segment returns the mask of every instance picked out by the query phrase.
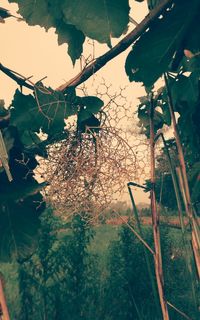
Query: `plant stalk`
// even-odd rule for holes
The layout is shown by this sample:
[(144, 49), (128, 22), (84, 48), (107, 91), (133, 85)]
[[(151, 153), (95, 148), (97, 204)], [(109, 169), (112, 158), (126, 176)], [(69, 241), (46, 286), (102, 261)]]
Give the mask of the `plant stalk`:
[(3, 282), (3, 278), (1, 274), (0, 275), (0, 319), (5, 320), (10, 320), (9, 312), (8, 309), (5, 296), (4, 293)]
[(162, 258), (160, 240), (159, 219), (159, 215), (157, 211), (156, 203), (155, 188), (155, 148), (154, 125), (154, 103), (153, 96), (151, 93), (150, 102), (149, 118), (150, 124), (150, 145), (151, 167), (151, 189), (150, 193), (151, 203), (151, 208), (152, 220), (153, 232), (155, 251), (154, 260), (156, 277), (159, 296), (160, 302), (163, 318), (163, 320), (169, 320), (169, 317), (167, 303), (164, 292), (164, 283), (162, 263)]
[[(199, 280), (200, 278), (200, 255), (198, 247), (198, 243), (197, 243), (194, 230), (192, 230), (191, 239), (191, 243), (194, 256), (198, 278)], [(179, 168), (177, 168), (177, 175), (179, 180), (180, 188), (181, 189), (184, 202), (185, 204), (187, 200), (184, 188), (184, 184), (182, 175), (181, 174), (181, 169)]]
[[(156, 307), (158, 316), (160, 313), (160, 307), (158, 299), (157, 289), (155, 284), (154, 277), (152, 272), (151, 265), (148, 253), (146, 247), (143, 247), (147, 268), (151, 283), (153, 293)], [(142, 227), (140, 221), (137, 208), (135, 203), (131, 188), (129, 184), (128, 185), (128, 189), (131, 200), (133, 211), (136, 221), (139, 232), (142, 238), (144, 239), (144, 235)]]
[[(173, 102), (170, 90), (168, 78), (168, 74), (165, 73), (164, 76), (167, 93), (168, 99), (168, 103), (174, 131), (174, 134), (176, 142), (178, 152), (178, 156), (180, 165), (180, 177), (182, 181), (182, 188), (181, 188), (183, 196), (185, 208), (187, 215), (189, 219), (192, 230), (193, 233), (198, 247), (198, 251), (200, 251), (200, 234), (198, 222), (192, 206), (190, 193), (187, 175), (186, 167), (183, 150), (177, 125), (174, 110)], [(200, 265), (200, 261), (198, 261), (198, 265)]]
[(192, 264), (190, 256), (189, 248), (187, 244), (188, 242), (186, 234), (183, 211), (182, 208), (181, 198), (179, 186), (175, 169), (173, 165), (169, 150), (165, 139), (163, 133), (160, 133), (159, 137), (160, 136), (163, 142), (165, 154), (166, 154), (169, 165), (173, 183), (176, 199), (180, 224), (181, 228), (183, 245), (185, 250), (185, 257), (186, 263), (190, 277), (191, 281), (192, 292), (195, 305), (197, 305), (196, 290), (196, 285), (194, 280), (192, 268)]

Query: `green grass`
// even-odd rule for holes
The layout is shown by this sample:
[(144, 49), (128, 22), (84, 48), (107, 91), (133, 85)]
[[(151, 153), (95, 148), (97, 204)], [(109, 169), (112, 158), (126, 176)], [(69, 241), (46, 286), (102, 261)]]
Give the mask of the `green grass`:
[(93, 253), (101, 255), (103, 255), (108, 249), (110, 242), (118, 239), (118, 232), (119, 228), (118, 226), (106, 225), (101, 225), (94, 228), (95, 234), (95, 235), (90, 245), (90, 252)]
[[(105, 225), (102, 225), (94, 227), (95, 234), (88, 248), (90, 253), (96, 256), (97, 260), (98, 268), (100, 271), (102, 281), (107, 275), (107, 267), (109, 252), (109, 247), (113, 241), (117, 241), (119, 238), (118, 234), (121, 226)], [(16, 313), (19, 308), (19, 304), (20, 300), (19, 298), (18, 283), (17, 264), (11, 264), (5, 263), (0, 265), (0, 270), (4, 276), (5, 281), (6, 293), (8, 302), (8, 306), (11, 314), (11, 319), (17, 319)], [(181, 231), (177, 229), (168, 228), (168, 236), (169, 240), (172, 244), (173, 250), (177, 251), (177, 249), (182, 251), (182, 244)], [(145, 230), (151, 228), (150, 226), (144, 226)], [(160, 227), (163, 229), (166, 227)], [(15, 315), (13, 314), (15, 309)]]
[(101, 273), (102, 277), (106, 276), (107, 272), (107, 264), (109, 251), (109, 247), (112, 241), (117, 240), (118, 238), (118, 234), (119, 226), (105, 225), (101, 225), (94, 228), (95, 233), (94, 237), (91, 241), (91, 242), (89, 246), (89, 252), (97, 257), (98, 265), (98, 267)]

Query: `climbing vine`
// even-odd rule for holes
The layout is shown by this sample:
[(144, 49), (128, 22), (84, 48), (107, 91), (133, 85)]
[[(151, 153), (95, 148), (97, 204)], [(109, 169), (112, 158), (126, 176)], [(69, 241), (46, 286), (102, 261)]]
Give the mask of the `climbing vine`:
[[(47, 29), (54, 27), (58, 36), (58, 44), (68, 43), (68, 52), (73, 64), (80, 58), (86, 37), (108, 45), (108, 51), (92, 61), (74, 78), (59, 86), (57, 90), (43, 85), (42, 80), (36, 83), (0, 64), (0, 70), (16, 82), (21, 87), (15, 93), (10, 107), (6, 108), (2, 100), (0, 106), (1, 151), (0, 186), (0, 249), (1, 260), (7, 261), (11, 258), (19, 259), (33, 252), (39, 222), (38, 218), (45, 206), (41, 190), (46, 186), (46, 182), (38, 183), (34, 171), (38, 165), (37, 155), (46, 159), (50, 145), (57, 143), (66, 151), (64, 141), (69, 141), (69, 132), (65, 126), (65, 122), (71, 115), (76, 115), (77, 123), (75, 153), (83, 146), (89, 146), (80, 143), (83, 135), (88, 133), (92, 142), (96, 141), (100, 129), (99, 114), (104, 106), (104, 100), (95, 96), (78, 96), (76, 88), (111, 60), (132, 45), (132, 48), (125, 61), (125, 70), (130, 81), (142, 82), (147, 92), (146, 97), (141, 97), (138, 109), (139, 124), (142, 130), (150, 140), (151, 158), (151, 203), (155, 248), (153, 252), (157, 283), (163, 319), (169, 319), (168, 307), (172, 306), (165, 296), (164, 276), (162, 270), (162, 256), (160, 247), (159, 216), (156, 208), (155, 183), (155, 143), (160, 131), (167, 126), (172, 125), (177, 149), (178, 168), (176, 177), (191, 231), (191, 238), (198, 276), (200, 276), (200, 236), (195, 204), (199, 201), (199, 149), (200, 144), (199, 123), (199, 64), (200, 40), (199, 19), (200, 5), (198, 0), (148, 0), (149, 14), (129, 32), (130, 11), (131, 1), (117, 0), (84, 1), (70, 0), (59, 1), (45, 0), (36, 1), (18, 0), (9, 0), (19, 5), (18, 13), (30, 26), (38, 25)], [(0, 8), (0, 15), (2, 22), (13, 15), (6, 10)], [(86, 188), (90, 182), (94, 183), (94, 171), (89, 180), (83, 182)], [(118, 38), (123, 36), (116, 46), (112, 47), (112, 38)], [(23, 85), (33, 91), (27, 95), (22, 93)], [(157, 90), (157, 80), (162, 81), (163, 87)], [(86, 154), (80, 153), (82, 161)], [(176, 121), (176, 112), (180, 116)]]

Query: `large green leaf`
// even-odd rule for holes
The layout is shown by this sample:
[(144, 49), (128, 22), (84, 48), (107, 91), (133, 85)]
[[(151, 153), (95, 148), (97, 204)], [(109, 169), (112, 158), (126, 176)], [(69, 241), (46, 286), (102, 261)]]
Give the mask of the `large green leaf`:
[(51, 27), (55, 27), (59, 36), (58, 39), (59, 43), (67, 42), (69, 46), (68, 48), (68, 52), (74, 64), (75, 59), (79, 58), (82, 52), (82, 45), (86, 36), (96, 40), (102, 43), (106, 43), (111, 46), (111, 37), (120, 37), (127, 28), (129, 20), (129, 12), (130, 8), (127, 0), (95, 0), (91, 1), (87, 0), (82, 1), (78, 0), (9, 0), (9, 2), (14, 2), (18, 4), (20, 13), (29, 25), (39, 25), (43, 27), (47, 30)]
[(29, 181), (24, 180), (24, 182), (21, 181), (20, 185), (17, 181), (17, 183), (14, 182), (6, 185), (4, 189), (5, 190), (0, 190), (0, 202), (3, 203), (7, 202), (8, 201), (17, 201), (15, 202), (21, 201), (29, 196), (31, 196), (43, 190), (44, 188), (47, 184), (46, 182), (41, 183), (37, 183), (35, 180)]
[(190, 104), (196, 103), (199, 97), (199, 92), (198, 88), (199, 84), (199, 77), (198, 73), (194, 72), (188, 77), (182, 74), (179, 75), (176, 79), (170, 78), (170, 86), (173, 102), (176, 107), (176, 111), (179, 111), (182, 102), (186, 102)]
[(14, 98), (12, 102), (11, 115), (11, 124), (17, 126), (20, 132), (26, 131), (39, 132), (41, 128), (43, 132), (52, 135), (63, 130), (65, 125), (64, 119), (73, 114), (77, 113), (77, 106), (66, 102), (65, 97), (60, 92), (56, 92), (50, 89), (39, 87), (41, 88), (36, 88), (35, 93), (36, 99), (31, 95), (24, 95), (17, 89)]
[[(184, 148), (190, 150), (187, 154), (191, 158), (195, 161), (199, 148), (199, 140), (198, 136), (199, 128), (198, 104), (199, 96), (199, 72), (193, 72), (188, 76), (181, 74), (175, 78), (169, 77), (170, 90), (175, 111), (179, 112), (178, 126), (179, 128), (181, 139)], [(196, 126), (195, 121), (198, 121)]]
[(58, 21), (60, 22), (56, 24), (56, 32), (58, 35), (58, 44), (60, 45), (67, 42), (68, 44), (68, 53), (72, 60), (73, 64), (75, 63), (76, 59), (78, 59), (81, 55), (83, 51), (83, 44), (85, 40), (85, 35), (74, 26), (69, 24), (67, 24), (61, 21)]
[[(142, 129), (142, 133), (144, 133), (149, 139), (150, 133), (150, 120), (149, 116), (150, 104), (149, 99), (146, 97), (141, 97), (140, 99), (141, 103), (138, 107), (138, 111), (137, 112), (139, 120), (139, 127), (143, 128)], [(154, 133), (156, 134), (159, 129), (161, 129), (166, 122), (165, 119), (165, 115), (157, 110), (154, 110)]]
[(75, 60), (79, 58), (83, 50), (82, 46), (85, 39), (84, 35), (81, 31), (77, 30), (75, 26), (68, 24), (63, 21), (63, 14), (61, 10), (61, 4), (59, 0), (34, 0), (30, 1), (24, 0), (10, 0), (10, 2), (17, 2), (19, 6), (19, 12), (24, 18), (29, 25), (39, 25), (43, 27), (47, 30), (51, 27), (55, 27), (58, 35), (58, 43), (60, 44), (64, 43), (68, 43), (68, 52), (74, 65)]
[(6, 146), (9, 153), (9, 164), (13, 179), (13, 181), (9, 183), (4, 171), (0, 173), (0, 260), (7, 261), (14, 259), (25, 257), (33, 252), (35, 248), (39, 225), (39, 221), (38, 217), (44, 208), (44, 204), (42, 196), (40, 192), (46, 184), (44, 183), (39, 183), (35, 180), (33, 171), (38, 164), (34, 154), (27, 154), (19, 136), (17, 128), (13, 126), (10, 126), (2, 130)]
[(41, 140), (37, 134), (31, 131), (24, 131), (22, 135), (20, 137), (21, 141), (24, 146), (29, 148), (30, 146), (30, 148), (35, 146), (36, 145), (42, 144), (41, 143), (42, 141)]
[(195, 163), (194, 164), (190, 170), (189, 175), (189, 179), (192, 192), (192, 201), (195, 202), (199, 202), (200, 198), (200, 163), (199, 161)]
[(78, 122), (81, 122), (87, 119), (88, 119), (94, 114), (98, 113), (103, 106), (103, 101), (97, 97), (93, 96), (88, 96), (79, 98), (79, 103), (81, 107), (81, 109), (79, 113), (78, 114)]
[(130, 8), (127, 0), (86, 0), (82, 1), (78, 0), (66, 0), (62, 2), (62, 8), (66, 23), (73, 24), (87, 36), (98, 41), (102, 43), (107, 43), (109, 46), (111, 37), (120, 37), (127, 27), (129, 20), (129, 12)]
[(85, 107), (86, 110), (92, 113), (98, 113), (103, 106), (104, 105), (103, 101), (99, 98), (95, 96), (84, 96), (86, 97), (81, 97), (80, 100), (81, 100), (81, 104)]
[(37, 237), (39, 229), (39, 214), (41, 210), (37, 201), (42, 199), (38, 195), (34, 195), (18, 202), (18, 203), (10, 201), (6, 203), (0, 205), (0, 261), (6, 262), (26, 257), (33, 253), (36, 247), (37, 243)]
[(195, 0), (190, 2), (185, 0), (177, 0), (171, 10), (166, 11), (161, 18), (159, 18), (153, 22), (148, 31), (145, 32), (135, 44), (132, 49), (127, 58), (125, 67), (127, 75), (129, 76), (130, 81), (139, 81), (143, 82), (145, 86), (149, 87), (167, 70), (169, 65), (176, 50), (178, 49), (181, 42), (188, 22), (194, 14), (192, 9), (195, 2)]
[(162, 3), (162, 0), (147, 0), (148, 8), (151, 10), (157, 6), (161, 1)]
[(39, 25), (43, 27), (47, 30), (51, 27), (55, 26), (54, 25), (54, 18), (50, 11), (49, 10), (48, 1), (46, 0), (9, 0), (9, 2), (13, 2), (18, 4), (19, 8), (18, 12), (21, 14), (28, 24), (32, 26), (35, 25)]

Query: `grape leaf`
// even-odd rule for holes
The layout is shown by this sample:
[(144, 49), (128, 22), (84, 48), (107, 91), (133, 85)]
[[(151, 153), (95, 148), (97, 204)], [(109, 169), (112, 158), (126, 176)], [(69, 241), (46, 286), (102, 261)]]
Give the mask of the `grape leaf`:
[(47, 30), (51, 27), (55, 26), (54, 25), (54, 18), (50, 12), (49, 13), (48, 1), (44, 0), (9, 0), (9, 2), (13, 2), (18, 4), (19, 8), (18, 13), (25, 19), (28, 24), (32, 26), (37, 25), (39, 25), (43, 27)]
[(103, 101), (99, 98), (94, 96), (84, 96), (86, 97), (81, 97), (80, 100), (81, 105), (85, 107), (83, 108), (87, 111), (96, 114), (94, 113), (98, 113), (103, 106), (104, 105)]
[(75, 26), (63, 23), (62, 21), (58, 21), (60, 22), (56, 24), (56, 32), (58, 35), (58, 44), (60, 45), (67, 42), (68, 44), (68, 53), (72, 60), (72, 63), (75, 64), (76, 59), (78, 59), (81, 55), (83, 51), (83, 44), (85, 40), (85, 36), (84, 35), (81, 31), (77, 30)]
[(61, 5), (59, 0), (48, 0), (50, 1), (44, 0), (36, 1), (34, 0), (30, 1), (24, 0), (10, 1), (11, 2), (17, 2), (19, 6), (19, 10), (18, 12), (22, 15), (29, 25), (39, 25), (47, 30), (51, 27), (55, 27), (58, 35), (58, 44), (68, 43), (68, 52), (74, 65), (75, 60), (79, 58), (83, 50), (82, 46), (85, 39), (84, 34), (80, 31), (76, 29), (76, 27), (70, 24), (66, 24), (63, 20), (63, 14), (61, 10)]
[(62, 8), (65, 20), (65, 22), (71, 24), (75, 25), (77, 29), (81, 30), (85, 35), (102, 43), (107, 43), (109, 46), (111, 43), (111, 37), (120, 37), (127, 27), (129, 20), (129, 12), (130, 8), (127, 0), (92, 0), (94, 1), (87, 0), (83, 1), (77, 0), (66, 0), (62, 2)]
[(199, 203), (200, 197), (200, 162), (198, 161), (199, 162), (195, 162), (190, 170), (189, 174), (189, 178), (190, 184), (192, 191), (192, 200), (193, 202), (198, 201)]
[(16, 90), (10, 111), (11, 115), (10, 124), (17, 126), (20, 132), (26, 131), (30, 131), (39, 133), (40, 129), (45, 133), (49, 134), (49, 133), (53, 134), (63, 130), (65, 125), (64, 119), (71, 115), (75, 114), (77, 111), (77, 106), (66, 102), (65, 97), (62, 93), (53, 91), (49, 88), (40, 87), (35, 89), (35, 93), (36, 99), (31, 95), (24, 95), (18, 90)]
[(78, 121), (80, 122), (85, 120), (89, 118), (94, 114), (98, 113), (104, 104), (102, 100), (97, 97), (93, 96), (87, 96), (85, 97), (78, 97), (80, 106), (82, 107), (78, 115)]
[(188, 21), (194, 13), (191, 9), (191, 3), (185, 0), (177, 0), (172, 9), (163, 13), (163, 17), (154, 21), (147, 32), (146, 31), (134, 45), (126, 60), (125, 68), (130, 81), (139, 81), (143, 82), (145, 86), (149, 87), (166, 71), (171, 61), (173, 56), (181, 41)]
[(41, 201), (41, 197), (40, 194), (36, 194), (18, 202), (10, 201), (6, 203), (0, 205), (0, 218), (1, 222), (0, 227), (0, 261), (5, 262), (10, 262), (20, 258), (24, 258), (33, 253), (37, 245), (37, 238), (40, 224), (39, 220), (39, 216), (42, 209), (43, 211), (43, 206), (39, 207), (38, 201)]
[(6, 185), (3, 190), (0, 190), (0, 199), (1, 203), (3, 203), (9, 200), (14, 201), (20, 201), (24, 199), (29, 196), (31, 196), (43, 190), (46, 185), (48, 185), (44, 182), (42, 183), (38, 183), (36, 180), (32, 179), (31, 181), (21, 181), (20, 185), (20, 189), (19, 187), (19, 183), (14, 181), (14, 182), (11, 183)]
[(35, 169), (38, 163), (33, 155), (27, 155), (19, 136), (17, 128), (14, 126), (9, 126), (3, 130), (3, 134), (7, 149), (9, 152), (9, 164), (13, 179), (11, 183), (7, 180), (5, 172), (0, 172), (0, 218), (1, 222), (0, 227), (0, 260), (5, 261), (24, 257), (32, 253), (37, 243), (37, 237), (39, 225), (39, 216), (44, 209), (44, 204), (42, 196), (39, 192), (43, 189), (46, 183), (39, 184), (34, 178), (33, 170)]
[(82, 45), (86, 36), (96, 40), (102, 43), (107, 43), (110, 47), (111, 43), (111, 37), (119, 37), (127, 30), (127, 26), (129, 22), (129, 14), (130, 8), (127, 0), (95, 0), (91, 1), (87, 0), (83, 1), (77, 0), (65, 0), (61, 1), (57, 0), (9, 0), (9, 2), (14, 2), (18, 4), (19, 8), (19, 12), (27, 22), (30, 25), (39, 25), (43, 27), (47, 30), (51, 27), (55, 27), (59, 37), (59, 43), (64, 41), (68, 43), (69, 46), (68, 51), (73, 62), (80, 57), (82, 50)]
[(30, 131), (37, 132), (39, 133), (41, 127), (40, 123), (39, 123), (41, 119), (37, 119), (38, 108), (36, 102), (34, 98), (31, 94), (29, 95), (24, 95), (17, 89), (15, 93), (14, 98), (11, 105), (10, 111), (11, 115), (10, 124), (19, 128), (19, 131), (22, 132), (27, 130)]
[(20, 137), (20, 139), (22, 143), (25, 147), (30, 147), (30, 148), (36, 145), (38, 145), (42, 142), (38, 135), (31, 131), (24, 131)]
[(182, 102), (188, 102), (188, 104), (195, 103), (197, 102), (199, 95), (198, 84), (199, 86), (199, 77), (198, 73), (194, 72), (188, 77), (184, 75), (180, 74), (175, 80), (172, 78), (170, 78), (170, 85), (173, 102), (176, 107), (176, 111), (180, 111), (181, 103)]
[(149, 10), (151, 10), (157, 6), (162, 0), (147, 0), (147, 2)]

